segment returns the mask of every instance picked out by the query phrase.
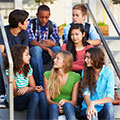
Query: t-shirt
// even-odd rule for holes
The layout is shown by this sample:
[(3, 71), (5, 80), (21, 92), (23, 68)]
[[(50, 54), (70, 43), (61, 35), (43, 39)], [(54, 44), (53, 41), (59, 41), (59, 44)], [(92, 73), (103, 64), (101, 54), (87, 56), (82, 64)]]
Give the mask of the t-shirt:
[[(76, 61), (73, 62), (73, 65), (72, 70), (76, 71), (80, 70), (84, 68), (84, 59), (86, 50), (92, 47), (92, 45), (87, 45), (84, 49), (77, 51), (76, 57)], [(62, 48), (60, 49), (65, 50), (66, 50), (66, 44), (63, 44)]]
[[(23, 30), (16, 36), (13, 35), (10, 31), (10, 26), (8, 25), (9, 26), (5, 26), (5, 30), (8, 38), (8, 42), (10, 47), (17, 44), (22, 44), (28, 46), (29, 44), (29, 38), (27, 30)], [(2, 38), (2, 34), (0, 31), (0, 44), (4, 45), (3, 36)]]
[[(64, 86), (62, 86), (60, 90), (60, 94), (54, 99), (52, 99), (54, 102), (59, 103), (60, 100), (62, 99), (71, 100), (72, 98), (72, 93), (74, 85), (80, 80), (80, 75), (77, 73), (70, 71), (68, 75), (68, 78)], [(45, 78), (48, 80), (49, 80), (50, 72), (51, 71), (48, 71), (44, 73)]]
[[(13, 75), (13, 77), (15, 80), (17, 88), (18, 89), (25, 87), (27, 87), (29, 84), (29, 78), (28, 80), (29, 76), (31, 76), (33, 72), (33, 70), (30, 66), (30, 69), (26, 78), (24, 73), (21, 74), (17, 73), (15, 74), (17, 75)], [(9, 70), (7, 69), (4, 71), (6, 72), (6, 76), (9, 76)]]

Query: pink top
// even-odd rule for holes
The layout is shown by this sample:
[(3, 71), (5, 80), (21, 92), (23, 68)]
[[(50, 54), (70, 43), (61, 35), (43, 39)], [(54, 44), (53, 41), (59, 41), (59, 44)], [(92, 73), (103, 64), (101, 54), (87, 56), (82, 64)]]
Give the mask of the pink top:
[[(76, 61), (73, 62), (73, 66), (72, 70), (76, 71), (80, 70), (84, 68), (84, 63), (85, 51), (88, 49), (94, 47), (91, 45), (87, 45), (85, 48), (79, 51), (77, 51), (76, 57)], [(66, 50), (66, 44), (63, 44), (61, 48), (62, 50)]]

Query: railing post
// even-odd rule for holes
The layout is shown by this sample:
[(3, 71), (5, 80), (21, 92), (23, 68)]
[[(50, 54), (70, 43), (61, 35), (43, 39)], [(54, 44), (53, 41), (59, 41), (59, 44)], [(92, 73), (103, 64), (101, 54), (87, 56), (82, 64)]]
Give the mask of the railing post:
[(4, 26), (2, 21), (2, 17), (0, 13), (0, 25), (1, 31), (3, 38), (6, 50), (7, 56), (9, 63), (9, 110), (10, 120), (14, 120), (14, 108), (13, 101), (14, 103), (13, 98), (13, 61), (11, 55), (9, 46), (6, 34)]

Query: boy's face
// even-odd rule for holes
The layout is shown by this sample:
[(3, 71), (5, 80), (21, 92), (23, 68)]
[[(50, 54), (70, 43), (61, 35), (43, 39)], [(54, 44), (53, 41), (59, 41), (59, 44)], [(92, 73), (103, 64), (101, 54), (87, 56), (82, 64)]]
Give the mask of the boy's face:
[(83, 15), (81, 11), (81, 10), (76, 9), (72, 11), (73, 19), (74, 24), (75, 23), (79, 23), (83, 24), (86, 18), (86, 15)]
[(29, 23), (28, 18), (24, 21), (24, 23), (23, 24), (19, 22), (18, 25), (21, 29), (22, 30), (26, 30), (27, 28)]
[(50, 16), (50, 12), (48, 11), (40, 10), (39, 13), (36, 14), (38, 19), (39, 19), (39, 21), (41, 25), (41, 26), (45, 26), (46, 25), (48, 21)]

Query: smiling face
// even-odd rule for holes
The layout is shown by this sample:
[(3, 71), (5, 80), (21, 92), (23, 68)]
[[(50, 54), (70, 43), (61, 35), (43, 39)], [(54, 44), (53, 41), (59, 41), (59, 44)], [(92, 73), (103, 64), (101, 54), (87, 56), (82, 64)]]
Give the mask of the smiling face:
[(80, 29), (73, 29), (71, 32), (71, 40), (75, 43), (73, 44), (77, 44), (81, 42), (82, 42), (83, 36), (84, 38), (84, 32), (82, 35), (82, 31), (81, 33)]
[(23, 54), (23, 60), (24, 64), (29, 64), (30, 63), (30, 59), (29, 48), (27, 46), (27, 50), (26, 48)]
[(92, 65), (92, 60), (91, 59), (90, 54), (91, 53), (87, 52), (85, 58), (85, 60), (87, 67), (91, 67)]
[(55, 58), (54, 61), (54, 68), (62, 69), (64, 65), (64, 63), (63, 56), (59, 53), (58, 53)]
[(84, 24), (85, 18), (86, 20), (86, 15), (83, 15), (82, 11), (78, 9), (74, 9), (72, 12), (73, 16), (73, 22), (75, 23), (79, 23)]
[(37, 17), (39, 20), (41, 26), (45, 26), (46, 25), (48, 21), (50, 16), (50, 12), (45, 10), (39, 10), (38, 14), (37, 12)]

